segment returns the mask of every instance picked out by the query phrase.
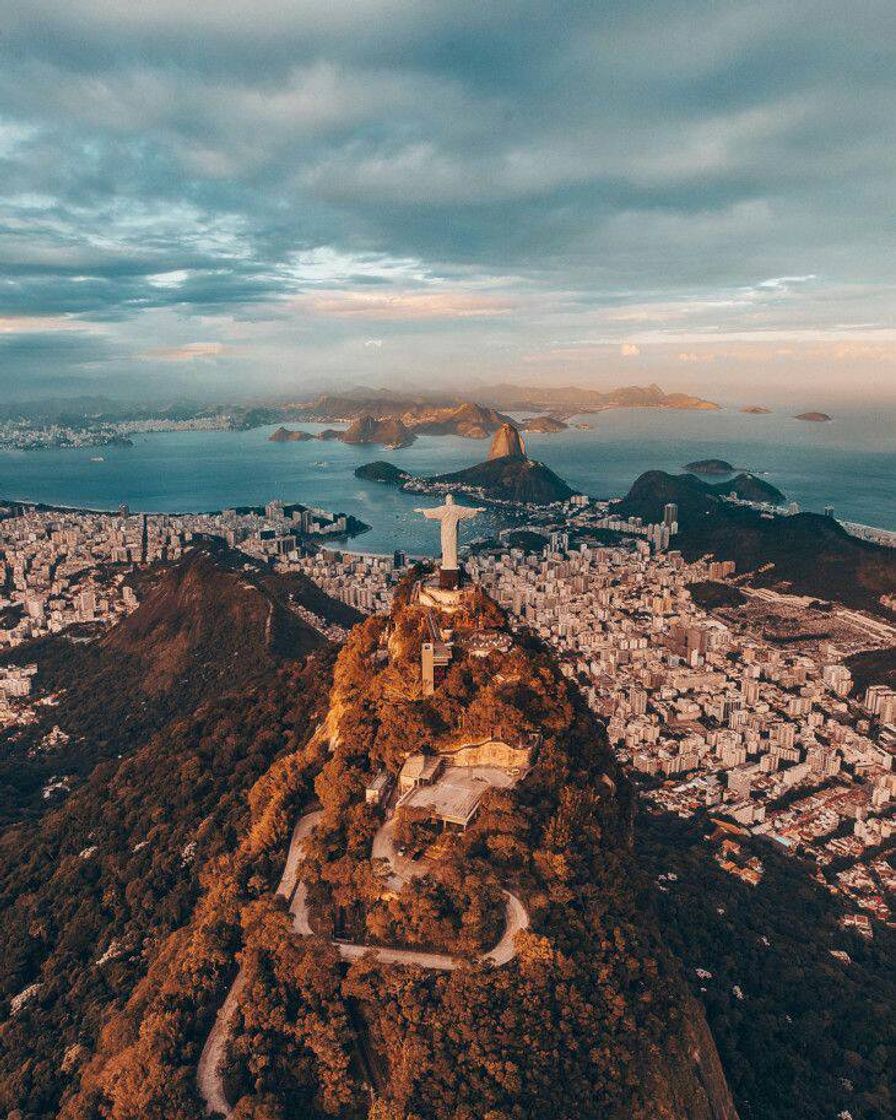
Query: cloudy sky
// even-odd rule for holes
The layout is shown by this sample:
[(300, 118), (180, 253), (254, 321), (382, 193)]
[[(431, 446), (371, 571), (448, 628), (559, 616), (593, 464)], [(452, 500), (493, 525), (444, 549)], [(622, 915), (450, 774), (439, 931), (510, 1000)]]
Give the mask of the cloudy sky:
[(66, 392), (244, 394), (359, 383), (425, 386), (505, 379), (607, 385), (652, 381), (733, 401), (788, 394), (813, 402), (840, 393), (896, 396), (896, 3), (886, 0), (615, 0), (557, 1), (375, 0), (0, 0), (0, 392), (29, 397)]

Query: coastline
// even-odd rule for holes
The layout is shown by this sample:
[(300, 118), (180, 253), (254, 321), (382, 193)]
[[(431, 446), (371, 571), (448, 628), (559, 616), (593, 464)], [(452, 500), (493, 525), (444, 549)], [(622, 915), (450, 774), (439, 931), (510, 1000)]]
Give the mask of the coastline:
[[(130, 509), (123, 515), (120, 509), (116, 509), (42, 502), (25, 499), (16, 499), (0, 496), (0, 507), (20, 506), (42, 513), (63, 513), (113, 517), (118, 516), (174, 517), (178, 518), (222, 516), (228, 510), (239, 516), (255, 515), (264, 516), (265, 504), (235, 506), (212, 510), (146, 510)], [(373, 527), (350, 514), (340, 511), (332, 511), (333, 518), (346, 517), (347, 527), (344, 533), (334, 533), (323, 536), (319, 534), (308, 534), (311, 540), (350, 540), (371, 531)], [(304, 503), (286, 502), (283, 506), (306, 509), (313, 508)]]
[[(185, 431), (152, 433), (138, 440), (132, 448), (108, 450), (103, 463), (90, 462), (88, 450), (62, 449), (40, 455), (0, 450), (0, 491), (9, 502), (65, 510), (114, 513), (122, 503), (137, 511), (175, 516), (262, 505), (275, 498), (344, 512), (372, 526), (369, 547), (380, 553), (396, 547), (412, 553), (423, 549), (423, 537), (409, 512), (419, 496), (354, 477), (356, 468), (387, 457), (402, 471), (421, 477), (451, 474), (472, 466), (481, 456), (480, 442), (456, 436), (420, 436), (413, 446), (385, 455), (382, 448), (318, 442), (272, 444), (266, 439), (276, 424), (250, 431)], [(764, 416), (760, 425), (730, 409), (708, 413), (651, 408), (624, 408), (593, 417), (590, 429), (526, 434), (529, 457), (541, 461), (577, 491), (606, 499), (622, 497), (646, 466), (678, 474), (686, 462), (715, 458), (762, 468), (760, 474), (804, 510), (819, 512), (831, 505), (837, 519), (896, 532), (896, 496), (891, 485), (896, 463), (889, 414), (838, 413), (838, 425), (799, 424), (783, 415)], [(474, 504), (485, 504), (471, 491)]]

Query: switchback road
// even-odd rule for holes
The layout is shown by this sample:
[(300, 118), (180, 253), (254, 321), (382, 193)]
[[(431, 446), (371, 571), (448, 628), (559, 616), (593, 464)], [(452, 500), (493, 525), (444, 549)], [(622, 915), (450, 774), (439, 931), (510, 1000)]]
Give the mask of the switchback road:
[[(239, 996), (245, 984), (245, 974), (242, 966), (221, 1008), (201, 1054), (197, 1069), (198, 1088), (208, 1112), (231, 1116), (232, 1110), (227, 1102), (219, 1069)], [(324, 815), (321, 810), (315, 810), (302, 816), (294, 828), (284, 870), (276, 892), (288, 900), (293, 929), (301, 936), (313, 936), (308, 913), (306, 885), (299, 878), (305, 842)], [(343, 960), (354, 961), (367, 957), (382, 963), (444, 971), (453, 970), (465, 962), (463, 958), (441, 953), (359, 944), (333, 940)], [(479, 959), (498, 968), (516, 956), (515, 935), (529, 926), (528, 914), (519, 898), (505, 890), (507, 913), (504, 933), (495, 947)], [(406, 880), (425, 874), (428, 868), (400, 856), (393, 845), (391, 819), (381, 827), (373, 840), (372, 857), (388, 860), (391, 873), (390, 885), (399, 888)]]

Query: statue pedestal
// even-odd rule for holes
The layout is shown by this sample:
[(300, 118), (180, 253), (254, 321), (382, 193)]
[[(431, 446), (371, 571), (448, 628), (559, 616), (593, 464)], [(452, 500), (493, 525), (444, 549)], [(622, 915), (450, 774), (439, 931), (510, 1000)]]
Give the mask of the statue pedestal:
[(464, 607), (470, 606), (473, 601), (473, 590), (468, 588), (445, 588), (434, 580), (428, 582), (424, 581), (419, 586), (419, 605), (450, 614)]
[(449, 569), (442, 567), (439, 570), (439, 587), (443, 590), (457, 590), (461, 585), (461, 573), (459, 568)]

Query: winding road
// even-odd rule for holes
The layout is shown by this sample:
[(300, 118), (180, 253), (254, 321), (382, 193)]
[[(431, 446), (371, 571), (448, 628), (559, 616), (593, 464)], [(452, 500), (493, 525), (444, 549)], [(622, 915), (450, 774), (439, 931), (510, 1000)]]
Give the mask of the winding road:
[[(224, 1093), (223, 1079), (219, 1071), (235, 1010), (247, 977), (241, 966), (219, 1011), (202, 1051), (197, 1068), (197, 1084), (208, 1113), (219, 1113), (228, 1117), (233, 1113)], [(301, 936), (313, 936), (308, 910), (306, 884), (298, 878), (306, 840), (323, 817), (322, 810), (316, 810), (303, 815), (295, 826), (277, 893), (288, 900), (293, 930)], [(366, 957), (383, 963), (449, 971), (467, 962), (462, 958), (443, 953), (365, 945), (334, 940), (341, 958), (347, 961), (355, 961)], [(429, 868), (426, 863), (418, 864), (401, 856), (395, 848), (392, 833), (393, 822), (391, 818), (375, 833), (371, 856), (387, 860), (391, 869), (390, 886), (397, 890), (408, 880), (425, 874)], [(478, 959), (497, 968), (507, 963), (516, 956), (515, 936), (529, 925), (528, 913), (518, 897), (505, 890), (507, 914), (504, 933), (493, 949)]]
[[(245, 970), (241, 967), (220, 1009), (201, 1053), (197, 1069), (197, 1082), (208, 1113), (219, 1113), (229, 1117), (232, 1110), (226, 1099), (223, 1083), (219, 1070), (234, 1013), (246, 981)], [(323, 814), (317, 810), (301, 816), (294, 830), (284, 870), (276, 893), (290, 900), (290, 910), (293, 915), (293, 928), (303, 936), (311, 936), (312, 930), (308, 924), (304, 884), (296, 882), (303, 851), (304, 841), (316, 826)], [(296, 917), (296, 906), (302, 918)]]

